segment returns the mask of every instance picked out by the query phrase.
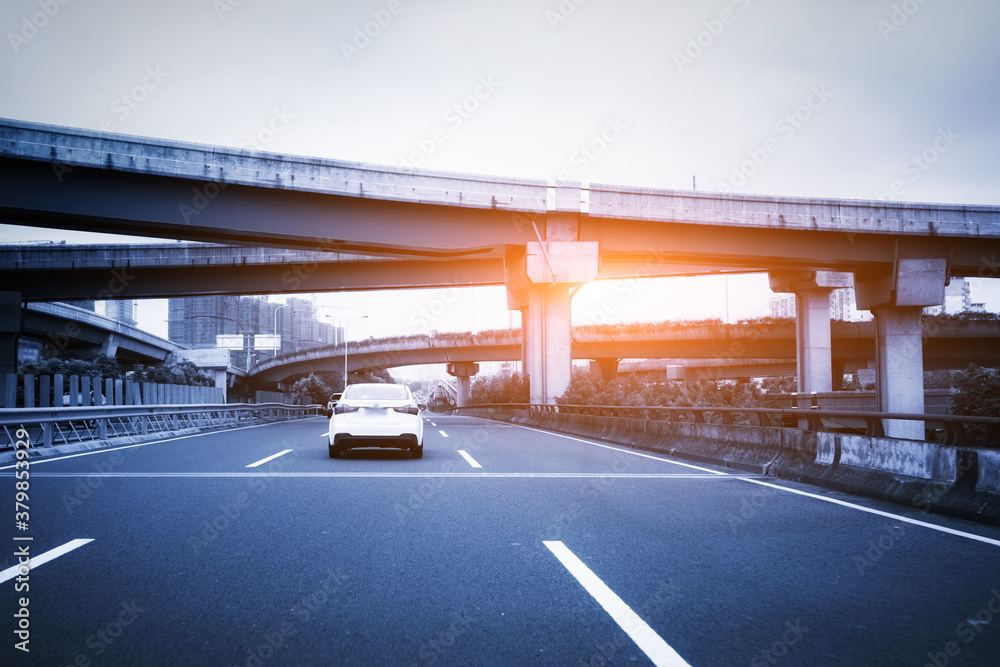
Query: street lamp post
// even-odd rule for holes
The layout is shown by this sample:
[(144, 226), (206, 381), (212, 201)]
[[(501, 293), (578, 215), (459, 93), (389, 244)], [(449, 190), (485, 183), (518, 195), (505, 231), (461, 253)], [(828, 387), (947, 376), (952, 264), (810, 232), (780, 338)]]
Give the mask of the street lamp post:
[[(278, 333), (277, 332), (277, 314), (280, 309), (288, 307), (289, 304), (285, 304), (276, 308), (274, 312), (274, 326), (273, 333), (277, 340)], [(275, 352), (276, 356), (280, 350), (280, 345), (279, 347)]]
[(332, 319), (341, 319), (344, 323), (344, 387), (346, 390), (348, 379), (348, 343), (347, 339), (348, 325), (350, 321), (360, 319), (367, 319), (368, 315), (363, 315), (361, 316), (336, 318), (331, 316)]

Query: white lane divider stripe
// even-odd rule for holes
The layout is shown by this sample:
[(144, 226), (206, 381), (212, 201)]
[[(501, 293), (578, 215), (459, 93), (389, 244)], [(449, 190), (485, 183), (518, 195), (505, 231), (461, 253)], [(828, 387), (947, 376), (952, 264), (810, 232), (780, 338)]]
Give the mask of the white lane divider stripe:
[(543, 541), (545, 545), (588, 592), (649, 658), (656, 666), (690, 667), (688, 663), (671, 647), (618, 596), (560, 541)]
[(292, 451), (292, 449), (288, 449), (253, 463), (246, 466), (248, 468), (252, 468), (257, 467)]
[(443, 437), (447, 438), (449, 437), (447, 433), (442, 430), (439, 430), (439, 432)]
[[(34, 569), (52, 560), (94, 540), (92, 539), (75, 539), (61, 546), (43, 553), (38, 556), (30, 557), (29, 564), (29, 569)], [(0, 583), (3, 583), (17, 576), (20, 565), (14, 565), (0, 572)]]
[[(181, 440), (214, 435), (225, 435), (237, 431), (255, 428), (263, 428), (276, 425), (287, 424), (287, 422), (272, 422), (272, 423), (233, 428), (222, 431), (212, 431), (158, 440), (123, 446), (102, 448), (75, 454), (30, 459), (32, 466), (55, 461), (60, 461), (79, 457), (119, 452), (124, 450), (160, 444), (164, 444)], [(0, 471), (16, 468), (16, 463), (5, 466), (0, 466)]]
[(466, 451), (462, 450), (458, 450), (458, 453), (469, 463), (471, 467), (476, 468), (481, 468), (482, 466), (471, 457)]

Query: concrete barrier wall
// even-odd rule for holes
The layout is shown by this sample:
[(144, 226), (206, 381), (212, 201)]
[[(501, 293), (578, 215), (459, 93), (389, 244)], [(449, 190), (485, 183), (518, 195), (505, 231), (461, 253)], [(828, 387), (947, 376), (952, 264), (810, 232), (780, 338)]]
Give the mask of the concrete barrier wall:
[(876, 497), (922, 509), (933, 510), (1000, 525), (1000, 451), (978, 448), (960, 448), (930, 443), (786, 428), (687, 423), (518, 410), (465, 408), (461, 413), (587, 437), (749, 472), (821, 485), (829, 488)]

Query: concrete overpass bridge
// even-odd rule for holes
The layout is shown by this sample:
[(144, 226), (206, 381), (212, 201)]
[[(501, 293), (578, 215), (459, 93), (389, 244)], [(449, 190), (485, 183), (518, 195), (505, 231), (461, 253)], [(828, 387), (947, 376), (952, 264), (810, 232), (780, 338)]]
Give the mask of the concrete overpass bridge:
[(186, 347), (121, 322), (69, 304), (57, 303), (30, 303), (23, 308), (0, 309), (0, 318), (16, 319), (23, 339), (36, 342), (58, 356), (71, 356), (75, 358), (87, 358), (103, 354), (130, 363), (154, 364), (164, 362), (171, 353), (187, 350)]
[[(0, 246), (0, 284), (20, 294), (23, 302), (123, 298), (131, 299), (218, 295), (244, 295), (504, 285), (504, 259), (497, 257), (442, 259), (419, 259), (348, 253), (206, 243), (159, 243), (116, 245), (33, 244)], [(662, 265), (652, 274), (659, 277), (700, 275), (707, 272), (703, 266)], [(626, 277), (614, 263), (600, 268), (596, 280)], [(737, 271), (720, 269), (710, 273), (731, 273)]]
[[(532, 402), (551, 402), (568, 386), (571, 362), (570, 303), (572, 290), (613, 265), (615, 275), (655, 275), (660, 265), (770, 272), (772, 289), (798, 294), (797, 365), (800, 391), (829, 391), (832, 383), (828, 292), (855, 283), (859, 307), (875, 313), (879, 410), (899, 412), (922, 412), (921, 308), (942, 303), (945, 283), (952, 276), (993, 275), (1000, 246), (1000, 207), (927, 204), (725, 194), (453, 174), (201, 145), (5, 120), (0, 122), (0, 220), (7, 223), (244, 245), (257, 245), (425, 260), (502, 259), (509, 308), (522, 310), (525, 368), (530, 380)], [(916, 426), (902, 422), (888, 425), (892, 437), (920, 437)], [(0, 329), (0, 357), (11, 357), (12, 337)], [(21, 302), (21, 292), (10, 290), (5, 301)]]
[[(666, 327), (583, 327), (572, 330), (571, 358), (593, 360), (605, 377), (615, 373), (620, 359), (672, 359), (686, 367), (685, 377), (705, 379), (795, 374), (796, 324), (792, 320), (764, 325), (699, 323)], [(351, 374), (410, 365), (445, 364), (457, 379), (460, 405), (468, 398), (471, 377), (478, 372), (478, 362), (523, 360), (521, 330), (505, 330), (475, 334), (402, 337), (349, 344), (346, 369)], [(929, 369), (958, 369), (973, 362), (1000, 367), (1000, 320), (942, 320), (929, 318), (923, 322), (922, 367)], [(263, 385), (292, 381), (315, 371), (343, 371), (345, 362), (343, 345), (319, 347), (271, 358), (251, 369), (251, 381)], [(874, 322), (831, 322), (831, 354), (838, 375), (867, 367), (875, 359), (876, 327)]]

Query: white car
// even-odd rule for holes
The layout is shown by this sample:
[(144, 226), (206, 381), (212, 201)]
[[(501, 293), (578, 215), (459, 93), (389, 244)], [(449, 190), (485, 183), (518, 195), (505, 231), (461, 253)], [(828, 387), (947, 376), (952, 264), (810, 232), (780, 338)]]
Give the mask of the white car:
[(386, 447), (409, 450), (413, 458), (421, 458), (423, 453), (423, 420), (419, 413), (422, 407), (416, 403), (409, 388), (403, 384), (349, 384), (337, 403), (329, 423), (329, 456), (337, 459), (343, 452), (351, 448)]

